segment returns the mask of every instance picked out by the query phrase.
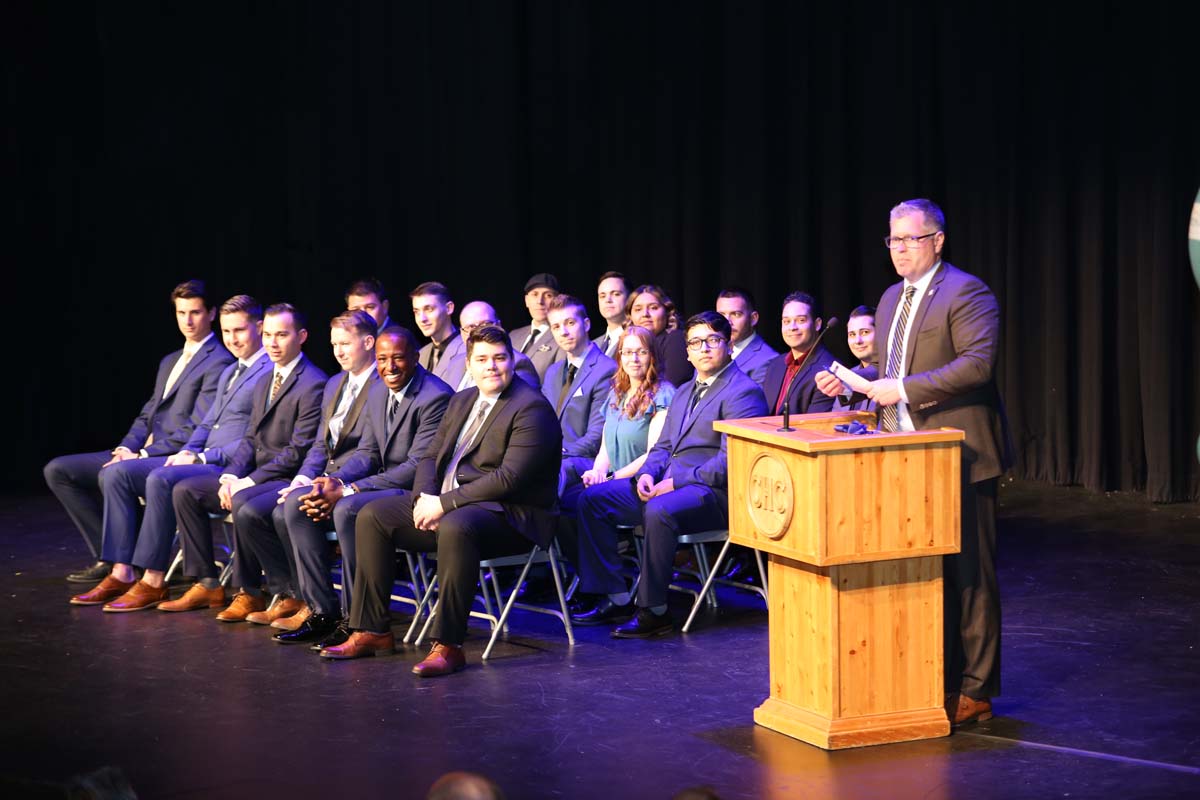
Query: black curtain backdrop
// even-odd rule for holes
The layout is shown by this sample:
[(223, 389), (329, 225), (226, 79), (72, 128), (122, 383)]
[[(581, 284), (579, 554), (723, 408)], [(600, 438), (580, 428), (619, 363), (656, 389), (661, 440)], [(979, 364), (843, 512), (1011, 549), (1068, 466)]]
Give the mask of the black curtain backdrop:
[[(221, 298), (239, 292), (296, 303), (311, 315), (309, 355), (332, 370), (325, 326), (352, 277), (376, 274), (392, 289), (393, 317), (410, 325), (407, 291), (423, 279), (443, 280), (460, 300), (491, 299), (510, 328), (525, 323), (521, 284), (534, 271), (556, 272), (568, 290), (593, 302), (596, 277), (610, 268), (665, 287), (687, 314), (710, 307), (721, 284), (743, 283), (759, 296), (763, 334), (778, 347), (780, 301), (787, 290), (808, 289), (839, 317), (861, 302), (873, 303), (895, 276), (881, 241), (893, 203), (922, 195), (940, 201), (948, 216), (948, 260), (988, 281), (1003, 307), (1004, 331), (999, 377), (1015, 432), (1019, 476), (1098, 490), (1140, 490), (1154, 501), (1200, 500), (1195, 442), (1200, 426), (1200, 299), (1187, 262), (1186, 227), (1200, 179), (1195, 4), (1099, 2), (1072, 12), (1064, 4), (657, 2), (463, 2), (86, 3), (5, 3), (5, 277), (14, 418), (9, 487), (36, 488), (42, 464), (54, 454), (113, 446), (149, 393), (157, 358), (180, 343), (166, 295), (178, 280), (203, 276)], [(835, 352), (848, 359), (843, 336), (832, 336)]]

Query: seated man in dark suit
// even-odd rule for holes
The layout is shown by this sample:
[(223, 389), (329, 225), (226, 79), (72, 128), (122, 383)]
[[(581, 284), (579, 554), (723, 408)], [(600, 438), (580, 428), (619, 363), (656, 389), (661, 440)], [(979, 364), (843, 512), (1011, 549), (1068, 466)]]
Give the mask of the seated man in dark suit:
[[(850, 312), (847, 323), (847, 342), (852, 353), (859, 361), (859, 365), (853, 368), (855, 372), (873, 379), (875, 375), (874, 363), (877, 359), (875, 340), (875, 308), (867, 305), (860, 305)], [(847, 392), (834, 398), (834, 410), (857, 410), (876, 411), (876, 403), (865, 395), (853, 392), (847, 386)]]
[(764, 392), (772, 414), (782, 414), (785, 407), (793, 414), (822, 412), (832, 410), (833, 400), (816, 388), (815, 376), (829, 367), (834, 358), (822, 344), (814, 346), (823, 323), (817, 301), (809, 294), (802, 292), (792, 292), (784, 298), (781, 319), (782, 336), (790, 351), (777, 357), (769, 364), (763, 384)]
[(624, 275), (619, 272), (611, 271), (601, 275), (597, 289), (598, 307), (607, 329), (592, 341), (608, 357), (615, 361), (628, 319), (625, 308), (629, 292), (629, 287)]
[(364, 311), (370, 315), (376, 324), (376, 331), (380, 332), (393, 324), (389, 316), (389, 302), (385, 288), (381, 281), (375, 278), (364, 278), (354, 281), (346, 291), (345, 300), (347, 311)]
[[(124, 460), (106, 467), (101, 486), (104, 498), (103, 535), (103, 559), (113, 564), (112, 573), (90, 591), (71, 598), (72, 605), (103, 605), (106, 612), (128, 612), (152, 608), (168, 598), (164, 581), (177, 525), (172, 504), (172, 487), (179, 481), (198, 474), (219, 474), (228, 452), (242, 438), (250, 417), (253, 388), (261, 376), (270, 372), (270, 363), (262, 347), (262, 310), (257, 301), (245, 294), (230, 298), (220, 309), (220, 325), (225, 347), (238, 359), (224, 369), (218, 381), (215, 402), (182, 449), (173, 455)], [(140, 529), (138, 523), (138, 497), (145, 497), (145, 510)], [(136, 582), (135, 565), (146, 570), (141, 580)]]
[(761, 386), (764, 382), (768, 365), (779, 355), (755, 332), (759, 317), (754, 299), (748, 289), (732, 286), (721, 290), (716, 301), (715, 310), (729, 321), (732, 331), (731, 346), (733, 359), (741, 370)]
[[(452, 393), (449, 386), (419, 365), (416, 337), (406, 329), (394, 326), (376, 337), (373, 365), (381, 379), (372, 384), (359, 420), (361, 430), (356, 449), (348, 456), (330, 460), (323, 475), (314, 478), (310, 491), (290, 493), (282, 508), (296, 572), (297, 588), (310, 614), (296, 626), (273, 637), (282, 643), (342, 643), (349, 636), (347, 623), (335, 637), (343, 610), (348, 610), (356, 559), (354, 527), (359, 510), (370, 501), (411, 490), (418, 460), (428, 449)], [(330, 578), (329, 548), (325, 534), (332, 528), (336, 529), (341, 550), (343, 597), (340, 606)]]
[[(429, 281), (418, 285), (410, 294), (414, 319), (421, 333), (431, 340), (419, 350), (419, 363), (427, 371), (449, 384), (455, 361), (465, 361), (465, 341), (453, 323), (455, 304), (447, 287), (441, 283)], [(456, 372), (452, 377), (461, 378), (461, 372)]]
[(713, 310), (693, 315), (686, 323), (686, 344), (697, 379), (678, 389), (669, 407), (664, 428), (634, 481), (609, 481), (589, 487), (582, 495), (578, 510), (580, 592), (599, 596), (598, 603), (574, 616), (573, 621), (586, 625), (608, 624), (630, 618), (634, 611), (621, 569), (621, 560), (617, 550), (619, 525), (643, 525), (645, 536), (645, 554), (638, 591), (636, 616), (612, 632), (616, 638), (645, 638), (666, 633), (672, 629), (666, 594), (672, 573), (678, 535), (727, 526), (728, 512), (725, 437), (713, 429), (714, 420), (764, 416), (767, 411), (762, 389), (736, 366), (730, 357), (728, 320)]
[(547, 399), (527, 384), (513, 379), (512, 345), (506, 332), (496, 326), (474, 329), (468, 340), (468, 364), (478, 388), (457, 393), (451, 400), (429, 451), (418, 466), (412, 494), (381, 499), (368, 504), (359, 514), (356, 533), (357, 567), (351, 613), (352, 636), (343, 644), (322, 649), (322, 656), (339, 660), (394, 651), (389, 604), (397, 547), (416, 552), (436, 552), (439, 588), (438, 610), (432, 631), (434, 643), (429, 656), (412, 670), (422, 677), (449, 674), (466, 666), (462, 649), (481, 559), (525, 552), (533, 543), (548, 547), (556, 529), (556, 488), (562, 441), (561, 429)]
[[(227, 466), (220, 476), (209, 474), (192, 476), (174, 485), (172, 496), (184, 553), (184, 573), (198, 579), (181, 598), (160, 604), (159, 611), (177, 612), (224, 606), (225, 595), (214, 566), (212, 532), (208, 514), (234, 510), (234, 497), (246, 491), (239, 503), (263, 492), (277, 493), (298, 470), (314, 440), (321, 419), (321, 392), (327, 376), (300, 352), (307, 336), (304, 318), (291, 304), (281, 303), (267, 307), (263, 328), (263, 344), (273, 365), (271, 375), (260, 380), (252, 396), (252, 414), (244, 436), (231, 453)], [(241, 621), (249, 613), (266, 608), (260, 590), (262, 566), (251, 551), (236, 553), (234, 580), (242, 588), (232, 605), (218, 616), (223, 621)], [(284, 591), (289, 587), (272, 585), (272, 591)]]
[(539, 377), (539, 381), (544, 381), (546, 373), (551, 364), (563, 359), (563, 355), (550, 332), (547, 316), (550, 302), (559, 292), (559, 285), (556, 277), (549, 273), (538, 273), (529, 279), (524, 288), (524, 300), (531, 319), (531, 324), (512, 331), (511, 338), (517, 349), (531, 359)]
[(51, 460), (43, 469), (46, 482), (79, 530), (95, 561), (93, 566), (67, 576), (68, 581), (84, 583), (100, 581), (110, 573), (111, 563), (103, 560), (101, 552), (102, 502), (101, 487), (106, 467), (126, 460), (167, 455), (176, 452), (187, 441), (193, 430), (205, 417), (216, 395), (220, 375), (233, 358), (211, 331), (216, 311), (208, 300), (204, 283), (198, 280), (189, 280), (175, 287), (170, 296), (178, 326), (185, 339), (183, 349), (172, 352), (160, 360), (152, 394), (119, 444), (110, 451), (64, 455)]
[[(443, 378), (454, 390), (461, 391), (474, 385), (474, 378), (467, 366), (465, 343), (471, 331), (477, 328), (487, 326), (503, 327), (493, 307), (484, 301), (471, 301), (464, 306), (459, 316), (461, 336), (465, 347), (450, 357)], [(522, 379), (532, 387), (537, 388), (541, 387), (541, 378), (530, 358), (518, 351), (514, 351), (513, 358), (515, 376)]]
[(316, 478), (340, 467), (355, 452), (365, 425), (362, 414), (370, 388), (379, 379), (374, 365), (375, 322), (365, 311), (345, 311), (330, 321), (330, 341), (335, 358), (342, 370), (325, 383), (321, 404), (321, 419), (315, 440), (299, 470), (287, 485), (272, 492), (259, 487), (239, 493), (234, 502), (235, 546), (238, 552), (251, 552), (274, 586), (288, 585), (289, 589), (268, 609), (248, 613), (245, 621), (286, 629), (303, 624), (311, 610), (299, 596), (299, 562), (294, 560), (297, 544), (310, 579), (321, 564), (326, 568), (318, 578), (328, 584), (328, 544), (325, 538), (325, 528), (302, 524), (296, 528), (297, 541), (291, 539), (285, 512), (287, 499), (305, 494)]

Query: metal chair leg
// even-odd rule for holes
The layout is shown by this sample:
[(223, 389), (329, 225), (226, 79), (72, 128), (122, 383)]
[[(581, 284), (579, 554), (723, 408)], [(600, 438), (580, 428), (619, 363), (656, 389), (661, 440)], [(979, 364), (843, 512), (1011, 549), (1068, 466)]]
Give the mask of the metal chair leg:
[(695, 602), (693, 603), (691, 611), (682, 629), (683, 632), (688, 632), (702, 602), (702, 600), (713, 589), (712, 585), (717, 575), (717, 571), (724, 559), (731, 542), (727, 538), (712, 569), (709, 572), (707, 578)]

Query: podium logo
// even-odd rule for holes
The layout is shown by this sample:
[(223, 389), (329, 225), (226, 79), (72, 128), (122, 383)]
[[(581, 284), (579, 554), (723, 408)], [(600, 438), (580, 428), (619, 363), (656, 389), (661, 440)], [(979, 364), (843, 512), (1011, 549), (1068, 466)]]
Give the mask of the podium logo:
[(783, 463), (771, 455), (765, 453), (758, 456), (752, 465), (748, 478), (747, 500), (749, 515), (759, 532), (773, 540), (783, 536), (789, 526), (793, 511), (794, 495), (791, 477)]

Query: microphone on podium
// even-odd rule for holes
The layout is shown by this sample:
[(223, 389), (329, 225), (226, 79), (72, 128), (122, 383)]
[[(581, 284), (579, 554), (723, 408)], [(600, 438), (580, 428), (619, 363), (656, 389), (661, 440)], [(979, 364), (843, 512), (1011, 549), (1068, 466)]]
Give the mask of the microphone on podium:
[[(816, 339), (801, 362), (797, 371), (797, 375), (802, 372), (808, 361), (828, 330), (833, 327), (839, 324), (839, 319), (835, 316), (829, 318), (824, 324)], [(790, 399), (785, 395), (783, 408), (782, 421), (782, 425), (776, 432), (791, 432), (796, 430), (790, 426)]]

